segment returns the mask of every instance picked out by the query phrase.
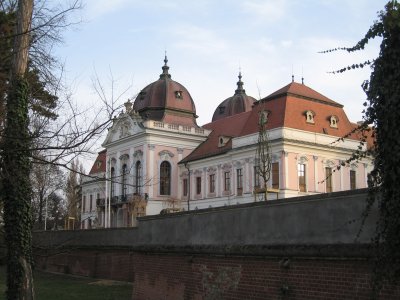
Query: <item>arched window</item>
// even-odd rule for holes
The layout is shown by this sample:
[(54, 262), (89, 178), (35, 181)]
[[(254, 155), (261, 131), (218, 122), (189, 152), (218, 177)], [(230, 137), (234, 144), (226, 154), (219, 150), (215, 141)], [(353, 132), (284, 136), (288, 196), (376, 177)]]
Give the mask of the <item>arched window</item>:
[(111, 184), (110, 191), (111, 197), (114, 197), (115, 195), (115, 179), (116, 181), (115, 174), (115, 169), (113, 166), (111, 169), (110, 176)]
[(142, 178), (142, 169), (141, 162), (139, 161), (136, 162), (135, 175), (135, 193), (139, 195), (141, 194)]
[(163, 161), (160, 166), (160, 195), (170, 195), (171, 179), (171, 166), (169, 162), (165, 161)]
[(122, 167), (122, 183), (121, 181), (122, 185), (122, 195), (125, 196), (127, 195), (127, 179), (128, 171), (127, 166), (125, 163)]

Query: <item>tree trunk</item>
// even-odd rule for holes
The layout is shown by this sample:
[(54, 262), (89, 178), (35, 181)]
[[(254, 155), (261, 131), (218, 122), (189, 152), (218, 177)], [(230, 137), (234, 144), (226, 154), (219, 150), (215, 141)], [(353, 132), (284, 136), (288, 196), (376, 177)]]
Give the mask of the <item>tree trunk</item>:
[(7, 115), (2, 144), (3, 159), (2, 172), (4, 207), (5, 233), (7, 248), (7, 299), (29, 300), (34, 299), (33, 281), (31, 267), (32, 258), (31, 251), (31, 228), (32, 224), (31, 205), (30, 166), (30, 139), (28, 129), (29, 122), (28, 115), (28, 86), (24, 77), (27, 67), (29, 43), (29, 32), (32, 18), (33, 0), (18, 0), (17, 27), (14, 43), (13, 64), (11, 79), (11, 90), (7, 99)]

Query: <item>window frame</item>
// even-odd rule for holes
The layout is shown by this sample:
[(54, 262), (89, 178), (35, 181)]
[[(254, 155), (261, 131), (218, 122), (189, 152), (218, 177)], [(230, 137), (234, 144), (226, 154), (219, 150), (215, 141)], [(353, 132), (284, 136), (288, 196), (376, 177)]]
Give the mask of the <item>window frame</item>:
[(328, 166), (326, 166), (325, 169), (325, 187), (326, 193), (330, 193), (333, 192), (333, 186), (332, 177), (333, 175), (332, 168)]
[(280, 181), (279, 163), (280, 162), (273, 162), (271, 165), (272, 178), (271, 185), (273, 189), (279, 189)]
[(201, 195), (201, 186), (202, 182), (201, 178), (202, 180), (201, 176), (197, 176), (196, 179), (196, 195)]
[(142, 176), (142, 165), (140, 160), (138, 160), (135, 165), (135, 192), (138, 196), (139, 195), (141, 194)]
[(357, 177), (356, 177), (357, 175), (355, 170), (350, 170), (349, 174), (350, 186), (350, 190), (353, 190), (357, 189)]
[(210, 174), (209, 177), (209, 193), (215, 193), (215, 174)]
[(188, 179), (186, 178), (184, 178), (182, 182), (183, 186), (183, 196), (186, 197), (188, 196)]
[(230, 171), (225, 171), (224, 174), (224, 190), (225, 192), (229, 192), (230, 190)]
[(122, 192), (121, 195), (125, 197), (126, 195), (127, 197), (127, 188), (128, 190), (127, 184), (127, 180), (128, 168), (126, 163), (124, 163), (122, 167), (121, 176), (122, 174), (121, 186), (122, 190), (120, 191)]
[(111, 198), (115, 196), (115, 168), (113, 167), (111, 167), (110, 174), (110, 178), (111, 182), (110, 187), (110, 192)]
[(304, 163), (299, 162), (298, 165), (298, 181), (299, 191), (302, 192), (307, 192), (307, 186), (306, 173), (307, 175), (306, 168), (306, 164)]
[(243, 175), (242, 168), (238, 168), (237, 170), (236, 168), (237, 180), (237, 189), (243, 189)]
[(163, 161), (160, 165), (160, 172), (159, 191), (160, 195), (165, 196), (167, 196), (171, 195), (171, 177), (172, 169), (171, 164), (167, 161)]
[(260, 188), (260, 175), (258, 169), (261, 168), (257, 165), (256, 167), (255, 165), (253, 169), (254, 173), (254, 187), (256, 188)]

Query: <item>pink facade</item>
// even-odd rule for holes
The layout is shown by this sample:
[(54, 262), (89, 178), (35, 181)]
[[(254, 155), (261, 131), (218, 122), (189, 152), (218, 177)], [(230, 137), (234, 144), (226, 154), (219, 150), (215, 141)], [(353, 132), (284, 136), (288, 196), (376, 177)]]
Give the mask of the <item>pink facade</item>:
[[(201, 127), (197, 125), (195, 103), (185, 86), (171, 79), (166, 57), (160, 78), (143, 89), (133, 103), (125, 103), (125, 109), (114, 121), (103, 144), (106, 151), (101, 152), (90, 173), (100, 177), (98, 181), (88, 181), (83, 186), (83, 204), (82, 218), (96, 220), (102, 227), (123, 226), (134, 226), (136, 216), (188, 209), (197, 209), (263, 200), (269, 200), (362, 188), (366, 187), (366, 176), (372, 165), (370, 157), (363, 161), (341, 166), (359, 145), (359, 137), (355, 131), (344, 139), (340, 139), (358, 126), (349, 121), (341, 105), (307, 86), (293, 81), (270, 95), (258, 101), (246, 95), (240, 73), (235, 94), (221, 102), (216, 108), (211, 122)], [(265, 185), (256, 173), (258, 160), (256, 156), (257, 140), (261, 123), (269, 136), (271, 163), (270, 179)], [(370, 137), (364, 150), (372, 145)], [(93, 212), (94, 201), (98, 206)], [(264, 187), (268, 191), (264, 197)]]

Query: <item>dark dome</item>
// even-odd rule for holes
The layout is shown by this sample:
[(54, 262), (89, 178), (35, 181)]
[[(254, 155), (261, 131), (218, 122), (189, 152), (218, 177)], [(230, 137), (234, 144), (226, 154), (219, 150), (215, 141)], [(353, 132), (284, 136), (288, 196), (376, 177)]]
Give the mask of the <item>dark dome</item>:
[(188, 90), (181, 84), (171, 79), (171, 76), (168, 72), (169, 68), (167, 64), (167, 57), (165, 57), (165, 63), (162, 68), (163, 72), (158, 80), (143, 88), (136, 98), (133, 105), (133, 109), (139, 112), (144, 118), (169, 123), (187, 125), (195, 125), (196, 111), (194, 102)]
[(243, 88), (243, 83), (241, 80), (242, 76), (240, 71), (238, 76), (239, 80), (237, 83), (237, 88), (233, 96), (228, 98), (219, 104), (213, 115), (212, 122), (230, 116), (243, 112), (250, 111), (256, 99), (250, 96), (248, 96)]

